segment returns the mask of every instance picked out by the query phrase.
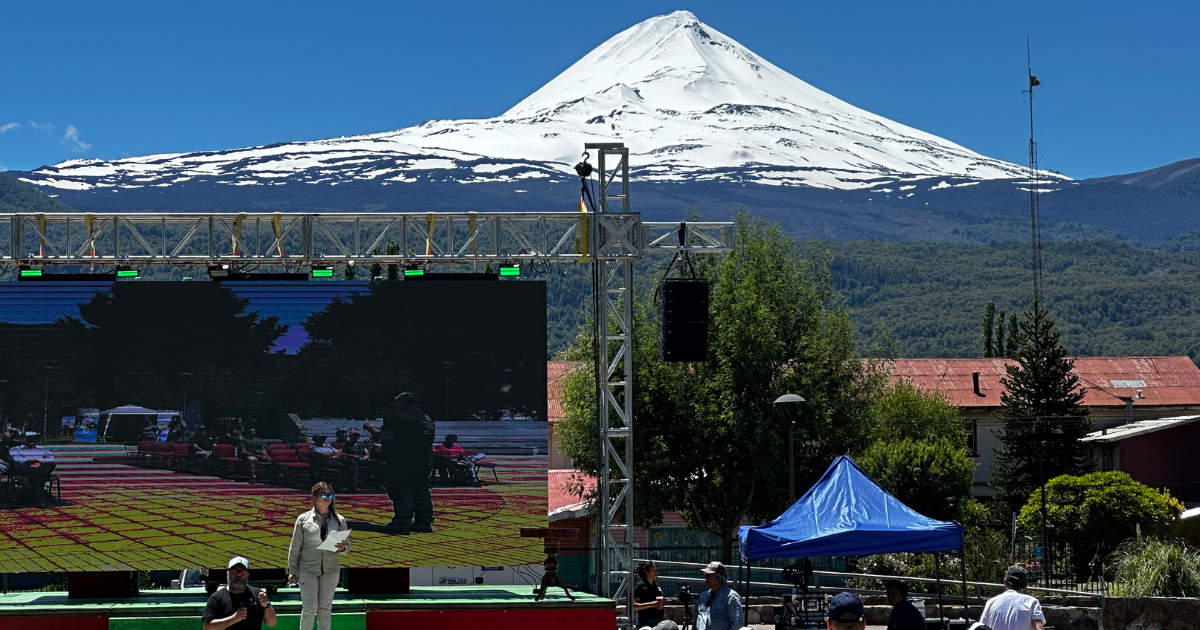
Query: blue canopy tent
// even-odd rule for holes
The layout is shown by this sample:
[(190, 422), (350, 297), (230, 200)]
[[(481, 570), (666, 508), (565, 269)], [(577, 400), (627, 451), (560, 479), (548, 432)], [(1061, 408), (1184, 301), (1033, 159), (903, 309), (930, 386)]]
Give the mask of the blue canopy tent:
[(877, 485), (847, 455), (836, 458), (817, 483), (779, 517), (761, 526), (742, 526), (739, 530), (739, 550), (743, 559), (756, 559), (825, 556), (859, 556), (883, 553), (963, 551), (964, 528), (960, 523), (941, 521), (926, 517), (912, 510)]

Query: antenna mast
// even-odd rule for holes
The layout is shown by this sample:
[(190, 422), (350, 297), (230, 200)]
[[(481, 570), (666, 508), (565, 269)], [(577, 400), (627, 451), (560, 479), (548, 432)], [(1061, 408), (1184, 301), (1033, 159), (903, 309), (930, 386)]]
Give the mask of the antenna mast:
[(1034, 122), (1033, 109), (1034, 87), (1040, 85), (1036, 76), (1032, 74), (1029, 38), (1027, 36), (1027, 64), (1028, 90), (1024, 91), (1028, 94), (1030, 128), (1029, 151), (1029, 164), (1031, 180), (1030, 195), (1031, 235), (1033, 283), (1035, 303), (1041, 303), (1041, 281), (1042, 263), (1040, 233), (1039, 173), (1037, 163), (1037, 147), (1034, 137)]

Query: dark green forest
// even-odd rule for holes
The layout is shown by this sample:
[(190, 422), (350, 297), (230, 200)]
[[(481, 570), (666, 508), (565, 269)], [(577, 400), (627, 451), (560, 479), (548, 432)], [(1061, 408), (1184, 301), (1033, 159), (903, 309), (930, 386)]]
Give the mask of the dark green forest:
[[(987, 302), (994, 301), (997, 309), (1009, 312), (1027, 307), (1032, 294), (1029, 244), (1017, 243), (978, 245), (935, 243), (887, 243), (855, 242), (827, 244), (833, 254), (832, 270), (835, 283), (849, 307), (864, 347), (894, 337), (897, 356), (982, 356), (981, 319)], [(1200, 301), (1194, 296), (1200, 277), (1200, 253), (1142, 250), (1109, 241), (1046, 242), (1043, 255), (1043, 298), (1069, 352), (1082, 356), (1127, 355), (1187, 355), (1195, 359), (1200, 348)]]
[[(1017, 242), (982, 245), (942, 243), (824, 242), (832, 255), (831, 269), (836, 286), (858, 329), (861, 350), (868, 354), (873, 346), (885, 347), (896, 356), (925, 357), (983, 356), (981, 321), (987, 303), (994, 300), (997, 310), (1018, 313), (1028, 305), (1032, 294), (1029, 245)], [(1195, 292), (1200, 283), (1200, 252), (1143, 250), (1107, 240), (1045, 243), (1044, 249), (1044, 300), (1069, 352), (1082, 356), (1123, 355), (1187, 355), (1195, 359), (1200, 353), (1200, 301)], [(589, 305), (590, 279), (581, 268), (556, 268), (537, 276), (547, 280), (549, 309), (548, 344), (552, 355), (571, 343)], [(642, 261), (637, 277), (642, 288), (653, 287), (668, 259)]]

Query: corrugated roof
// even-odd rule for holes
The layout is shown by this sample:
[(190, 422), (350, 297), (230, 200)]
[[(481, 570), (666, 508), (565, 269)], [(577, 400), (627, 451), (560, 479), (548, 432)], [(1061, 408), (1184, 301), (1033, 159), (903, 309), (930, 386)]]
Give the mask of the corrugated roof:
[[(560, 518), (571, 518), (586, 514), (586, 503), (583, 497), (595, 490), (596, 486), (596, 478), (572, 469), (553, 469), (548, 471), (548, 514), (554, 521), (556, 516)], [(582, 496), (572, 490), (582, 488), (583, 492)]]
[[(1097, 407), (1122, 407), (1126, 404), (1123, 398), (1133, 398), (1134, 407), (1200, 405), (1200, 369), (1186, 356), (1174, 357), (1075, 357), (1075, 372), (1085, 390), (1083, 405)], [(904, 378), (929, 391), (938, 391), (948, 396), (955, 406), (970, 408), (991, 408), (1001, 406), (1000, 395), (1004, 389), (999, 380), (1006, 375), (1006, 366), (1011, 360), (999, 358), (979, 358), (957, 359), (935, 358), (895, 359), (889, 363), (893, 379)], [(975, 393), (972, 375), (975, 371), (980, 374), (979, 393)]]
[(1120, 441), (1128, 438), (1173, 428), (1193, 423), (1200, 419), (1200, 415), (1191, 415), (1138, 421), (1099, 431), (1092, 432), (1081, 438), (1080, 442), (1099, 443), (1108, 443)]
[(547, 365), (547, 383), (548, 405), (547, 417), (549, 422), (554, 422), (565, 417), (565, 411), (562, 402), (563, 393), (562, 388), (565, 377), (572, 370), (583, 366), (583, 362), (569, 361), (549, 361)]

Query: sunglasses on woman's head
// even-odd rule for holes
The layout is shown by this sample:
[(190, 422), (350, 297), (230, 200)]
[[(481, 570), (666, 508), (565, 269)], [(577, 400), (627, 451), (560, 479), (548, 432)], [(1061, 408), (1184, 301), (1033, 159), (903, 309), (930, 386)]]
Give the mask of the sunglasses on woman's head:
[(318, 494), (318, 498), (323, 499), (332, 500), (335, 498), (335, 494), (332, 492), (327, 493), (322, 493)]

